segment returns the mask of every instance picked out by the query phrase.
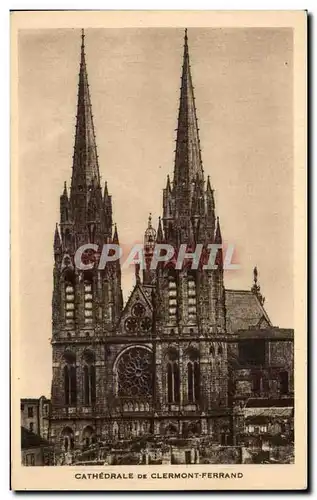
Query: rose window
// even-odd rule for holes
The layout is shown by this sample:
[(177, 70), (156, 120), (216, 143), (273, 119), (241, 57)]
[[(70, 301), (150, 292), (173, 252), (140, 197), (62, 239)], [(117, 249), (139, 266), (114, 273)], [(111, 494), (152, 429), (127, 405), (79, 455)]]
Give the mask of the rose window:
[(131, 348), (121, 356), (117, 364), (118, 396), (128, 397), (145, 396), (150, 396), (152, 392), (152, 353), (143, 348)]
[(142, 319), (140, 324), (141, 328), (142, 331), (147, 332), (149, 330), (150, 330), (152, 323), (150, 318), (148, 317), (144, 317), (146, 318)]
[(144, 315), (145, 313), (145, 307), (140, 303), (136, 303), (138, 304), (135, 304), (132, 310), (133, 315), (140, 317)]
[(134, 318), (133, 317), (129, 317), (125, 322), (125, 326), (126, 330), (130, 333), (134, 333), (136, 330), (138, 325), (138, 321)]

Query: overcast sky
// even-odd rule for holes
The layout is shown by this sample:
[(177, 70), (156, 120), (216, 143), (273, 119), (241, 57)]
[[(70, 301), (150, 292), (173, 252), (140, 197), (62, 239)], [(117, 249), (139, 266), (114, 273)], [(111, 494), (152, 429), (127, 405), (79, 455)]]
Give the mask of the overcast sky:
[[(249, 290), (252, 285), (252, 268), (257, 264), (261, 289), (266, 298), (265, 306), (274, 324), (281, 327), (293, 327), (293, 174), (292, 31), (288, 29), (193, 29), (188, 30), (190, 55), (205, 174), (210, 176), (224, 240), (236, 246), (236, 259), (242, 268), (225, 274), (226, 287)], [(59, 199), (65, 179), (69, 183), (71, 174), (80, 54), (80, 30), (60, 29), (39, 31), (21, 31), (19, 38), (19, 138), (21, 270), (20, 285), (22, 314), (21, 351), (22, 382), (21, 397), (49, 395), (51, 380), (51, 307), (54, 229), (59, 217)], [(155, 223), (162, 210), (162, 190), (165, 186), (167, 173), (172, 174), (173, 167), (183, 46), (183, 31), (178, 29), (87, 29), (86, 34), (86, 59), (102, 181), (106, 180), (113, 199), (114, 220), (118, 225), (120, 241), (127, 245), (142, 239), (149, 211)], [(128, 297), (134, 282), (132, 271), (125, 271), (123, 275), (124, 296)]]

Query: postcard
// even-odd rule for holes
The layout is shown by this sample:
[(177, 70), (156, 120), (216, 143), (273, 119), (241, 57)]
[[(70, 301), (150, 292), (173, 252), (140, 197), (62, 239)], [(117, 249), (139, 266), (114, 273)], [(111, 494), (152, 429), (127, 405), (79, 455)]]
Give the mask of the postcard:
[(12, 234), (11, 249), (12, 441), (12, 489), (21, 490), (300, 490), (307, 489), (307, 368), (306, 273), (307, 13), (303, 11), (130, 11), (32, 11), (11, 13)]

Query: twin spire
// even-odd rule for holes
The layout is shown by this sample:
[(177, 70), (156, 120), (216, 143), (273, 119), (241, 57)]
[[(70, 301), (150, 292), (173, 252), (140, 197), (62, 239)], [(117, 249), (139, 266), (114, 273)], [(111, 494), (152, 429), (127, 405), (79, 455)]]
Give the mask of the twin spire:
[(187, 29), (185, 31), (183, 61), (181, 81), (181, 88), (177, 132), (175, 162), (174, 173), (174, 188), (181, 191), (188, 187), (192, 193), (193, 184), (197, 178), (202, 181), (203, 179), (203, 171), (200, 146), (199, 135), (195, 104), (194, 91), (191, 74), (188, 44)]
[(73, 169), (71, 185), (71, 197), (79, 191), (85, 191), (93, 183), (98, 186), (100, 185), (100, 176), (96, 143), (88, 80), (85, 57), (85, 35), (82, 29), (81, 54), (78, 90), (77, 110), (76, 125), (75, 140), (73, 160)]
[(195, 242), (205, 243), (213, 241), (215, 237), (220, 238), (219, 231), (216, 236), (216, 226), (214, 193), (208, 176), (206, 186), (204, 177), (194, 93), (191, 71), (187, 31), (185, 30), (181, 83), (176, 143), (173, 184), (168, 177), (163, 196), (163, 227), (166, 240), (178, 245), (185, 242), (191, 244)]
[[(191, 74), (187, 32), (186, 28), (185, 33), (178, 120), (173, 185), (168, 177), (166, 192), (167, 198), (173, 198), (168, 209), (173, 211), (176, 216), (184, 217), (190, 208), (192, 214), (197, 220), (203, 216), (206, 204), (209, 220), (206, 229), (209, 234), (214, 233), (215, 229), (213, 192), (208, 178), (206, 193), (204, 190), (204, 177), (195, 104), (194, 91)], [(97, 190), (99, 198), (100, 177), (91, 103), (85, 57), (85, 37), (84, 30), (82, 30), (80, 64), (78, 92), (76, 126), (70, 198), (70, 207), (76, 220), (74, 211), (78, 211), (78, 217), (83, 220), (92, 191)], [(112, 225), (111, 199), (105, 185), (104, 203), (106, 211), (107, 225)], [(198, 231), (199, 225), (196, 220), (194, 231)], [(166, 212), (162, 221), (165, 229)], [(162, 226), (157, 235), (161, 237)], [(184, 235), (189, 233), (186, 229)]]
[[(68, 197), (66, 182), (61, 199), (61, 224), (69, 225), (68, 232), (73, 231), (72, 241), (76, 241), (78, 245), (88, 241), (102, 243), (111, 239), (113, 227), (112, 222), (112, 202), (106, 183), (102, 193), (97, 151), (92, 112), (85, 55), (85, 37), (84, 30), (82, 30), (81, 39), (79, 79), (78, 86), (76, 123), (70, 196)], [(114, 236), (117, 240), (117, 233), (115, 229)], [(66, 231), (61, 231), (62, 236)]]

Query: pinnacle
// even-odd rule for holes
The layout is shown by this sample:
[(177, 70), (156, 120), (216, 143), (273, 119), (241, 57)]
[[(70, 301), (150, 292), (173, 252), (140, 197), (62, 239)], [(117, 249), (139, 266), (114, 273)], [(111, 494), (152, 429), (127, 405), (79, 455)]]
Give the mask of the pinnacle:
[(151, 229), (152, 229), (152, 215), (150, 211), (148, 219), (148, 228)]

